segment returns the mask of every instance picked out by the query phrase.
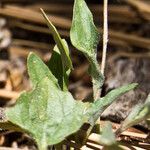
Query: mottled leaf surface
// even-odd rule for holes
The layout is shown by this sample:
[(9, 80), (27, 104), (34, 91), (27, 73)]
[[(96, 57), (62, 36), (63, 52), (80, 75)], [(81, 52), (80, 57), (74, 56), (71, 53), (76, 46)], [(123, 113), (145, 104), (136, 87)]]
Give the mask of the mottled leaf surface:
[(60, 142), (63, 140), (69, 135), (75, 132), (82, 126), (84, 122), (86, 122), (88, 118), (86, 114), (85, 115), (86, 110), (89, 106), (89, 104), (80, 102), (79, 101), (75, 101), (72, 96), (69, 92), (64, 92), (57, 88), (53, 83), (47, 76), (46, 78), (42, 79), (33, 91), (24, 93), (22, 94), (21, 95), (17, 101), (17, 104), (13, 107), (6, 110), (6, 116), (9, 120), (12, 123), (17, 125), (26, 131), (30, 133), (37, 143), (40, 150), (46, 150), (47, 145), (52, 145)]
[(30, 53), (28, 57), (27, 62), (28, 73), (30, 77), (30, 81), (31, 80), (34, 87), (35, 87), (37, 83), (41, 81), (43, 78), (48, 77), (52, 82), (53, 80), (54, 85), (58, 86), (57, 80), (50, 70), (49, 69), (38, 56), (33, 53)]
[(70, 35), (72, 44), (79, 50), (84, 53), (84, 54), (87, 58), (90, 64), (90, 67), (89, 72), (93, 79), (92, 81), (94, 86), (94, 91), (96, 91), (100, 89), (103, 84), (103, 82), (104, 78), (100, 71), (99, 65), (97, 61), (97, 45), (99, 41), (99, 35), (98, 31), (95, 26), (93, 21), (93, 17), (92, 14), (86, 4), (84, 0), (75, 0), (74, 4), (73, 15), (72, 27), (71, 28)]
[(99, 35), (98, 31), (95, 26), (93, 21), (93, 17), (92, 14), (86, 4), (84, 0), (75, 0), (74, 5), (73, 14), (73, 18), (71, 30), (70, 34), (71, 38), (72, 44), (81, 51), (85, 53), (89, 56), (96, 55), (97, 43), (98, 45), (99, 39)]

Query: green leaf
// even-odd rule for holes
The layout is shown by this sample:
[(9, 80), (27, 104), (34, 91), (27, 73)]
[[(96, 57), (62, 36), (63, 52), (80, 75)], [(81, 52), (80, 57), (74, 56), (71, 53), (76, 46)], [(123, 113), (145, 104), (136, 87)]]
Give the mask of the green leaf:
[[(47, 25), (49, 28), (54, 39), (58, 49), (60, 52), (61, 59), (63, 68), (63, 75), (69, 74), (71, 70), (72, 69), (73, 69), (72, 63), (69, 53), (69, 49), (66, 41), (62, 39), (61, 38), (55, 27), (48, 18), (44, 11), (41, 8), (41, 11), (43, 15), (44, 19), (45, 18)], [(68, 81), (67, 80), (68, 77), (65, 76), (64, 79), (65, 79), (65, 83), (66, 85)], [(65, 89), (62, 90), (66, 90), (66, 87), (64, 87), (64, 83), (63, 86)], [(60, 61), (59, 59), (58, 61)], [(61, 86), (62, 88), (62, 85)]]
[(49, 69), (38, 56), (33, 53), (30, 53), (28, 57), (27, 62), (28, 72), (33, 85), (35, 87), (37, 83), (41, 81), (43, 78), (47, 77), (52, 81), (53, 81), (54, 84), (59, 87), (59, 86), (56, 79), (52, 73)]
[(112, 126), (110, 122), (106, 122), (108, 123), (102, 128), (102, 131), (100, 135), (100, 144), (104, 146), (104, 149), (111, 150), (122, 150), (118, 145), (117, 141), (116, 140), (115, 135), (112, 130)]
[(106, 122), (108, 123), (105, 125), (106, 126), (102, 128), (102, 131), (100, 137), (100, 143), (102, 143), (102, 145), (108, 145), (106, 146), (111, 145), (112, 145), (116, 142), (114, 132), (113, 134), (112, 128), (112, 124), (111, 126), (110, 122)]
[(96, 55), (97, 51), (97, 45), (99, 41), (99, 35), (98, 31), (95, 26), (93, 21), (93, 17), (92, 14), (86, 4), (84, 0), (75, 0), (73, 12), (73, 18), (72, 25), (70, 33), (71, 41), (74, 46), (79, 50), (84, 53), (90, 63), (90, 73), (93, 79), (93, 83), (95, 94), (94, 92), (94, 96), (97, 92), (97, 90), (99, 90), (103, 84), (104, 78), (100, 71), (99, 65), (97, 61)]
[(84, 0), (75, 0), (73, 12), (73, 18), (71, 30), (70, 34), (71, 38), (72, 44), (76, 47), (81, 51), (90, 56), (96, 55), (97, 43), (98, 45), (99, 39), (99, 35), (98, 31), (95, 26), (93, 22), (93, 18), (92, 14), (86, 4)]
[(142, 121), (147, 119), (150, 118), (150, 94), (149, 94), (145, 102), (145, 104), (139, 104), (135, 106), (128, 116), (123, 122), (119, 130), (117, 131), (122, 132), (128, 128), (141, 122)]
[(89, 114), (89, 116), (91, 116), (89, 120), (89, 123), (92, 125), (94, 125), (95, 122), (108, 106), (110, 106), (110, 104), (114, 102), (118, 97), (135, 88), (138, 85), (135, 83), (127, 85), (126, 85), (119, 88), (113, 90), (109, 92), (106, 96), (99, 99), (93, 103), (92, 102), (92, 106), (88, 109), (87, 114)]
[(112, 126), (110, 122), (106, 122), (108, 123), (102, 128), (102, 131), (100, 135), (100, 144), (104, 146), (104, 149), (109, 150), (122, 150), (122, 148), (120, 148), (116, 140), (115, 135), (112, 130)]
[[(53, 74), (58, 80), (59, 86), (60, 86), (62, 90), (67, 91), (68, 87), (67, 89), (68, 85), (69, 75), (71, 71), (70, 69), (66, 70), (63, 69), (63, 64), (61, 56), (60, 51), (57, 46), (57, 44), (54, 48), (51, 58), (48, 63), (48, 66), (51, 71)], [(67, 46), (65, 47), (68, 47), (67, 42), (64, 40), (61, 41)]]
[(47, 145), (51, 145), (56, 144), (62, 141), (69, 135), (79, 130), (79, 128), (84, 124), (82, 123), (87, 122), (88, 118), (88, 117), (85, 113), (86, 109), (89, 107), (89, 103), (83, 103), (79, 101), (75, 101), (72, 96), (69, 92), (64, 92), (57, 88), (51, 80), (47, 77), (46, 77), (39, 82), (34, 90), (30, 92), (23, 93), (19, 98), (17, 101), (17, 104), (13, 107), (6, 110), (6, 117), (7, 117), (9, 121), (18, 126), (24, 130), (30, 133), (37, 143), (40, 150), (46, 150)]

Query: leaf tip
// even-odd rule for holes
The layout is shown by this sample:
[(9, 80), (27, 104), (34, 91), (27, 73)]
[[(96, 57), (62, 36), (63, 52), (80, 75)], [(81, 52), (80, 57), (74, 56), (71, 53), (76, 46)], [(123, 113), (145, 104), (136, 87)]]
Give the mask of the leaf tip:
[(27, 63), (30, 59), (30, 58), (34, 56), (35, 54), (32, 52), (31, 51), (28, 55), (27, 59)]
[(130, 85), (132, 89), (136, 88), (138, 85), (138, 83), (133, 83)]
[(41, 7), (40, 9), (41, 12), (44, 16), (45, 13), (43, 9)]

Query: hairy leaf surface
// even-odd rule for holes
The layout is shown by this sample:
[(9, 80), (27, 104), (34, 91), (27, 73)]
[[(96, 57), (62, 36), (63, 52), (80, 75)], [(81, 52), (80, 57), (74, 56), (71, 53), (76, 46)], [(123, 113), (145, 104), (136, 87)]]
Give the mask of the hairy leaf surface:
[(103, 84), (104, 77), (103, 76), (100, 71), (99, 65), (97, 61), (97, 45), (99, 41), (99, 35), (98, 31), (95, 26), (93, 21), (93, 17), (92, 14), (86, 4), (84, 0), (75, 0), (74, 4), (73, 15), (72, 27), (71, 28), (70, 35), (72, 44), (79, 50), (84, 53), (88, 60), (90, 64), (90, 68), (89, 71), (93, 79), (94, 91), (99, 90)]
[(113, 90), (109, 92), (106, 96), (101, 98), (94, 102), (90, 108), (89, 108), (87, 113), (91, 114), (88, 116), (91, 116), (89, 120), (89, 122), (92, 126), (95, 122), (108, 106), (110, 106), (110, 104), (114, 102), (118, 97), (135, 88), (138, 85), (135, 83), (127, 85), (126, 85), (119, 88)]
[(86, 4), (84, 0), (75, 0), (73, 12), (73, 20), (70, 34), (73, 45), (81, 51), (88, 55), (89, 56), (96, 55), (97, 43), (98, 45), (99, 39), (99, 35), (98, 31), (95, 26), (93, 22), (93, 18), (92, 14)]
[[(30, 134), (34, 138), (37, 143), (40, 150), (45, 150), (48, 145), (56, 144), (64, 140), (66, 137), (79, 130), (82, 125), (87, 122), (91, 123), (92, 126), (94, 123), (107, 106), (111, 104), (117, 97), (134, 88), (137, 84), (133, 84), (119, 88), (110, 92), (104, 97), (100, 99), (93, 103), (84, 103), (76, 100), (72, 97), (71, 93), (63, 91), (60, 89), (56, 79), (51, 72), (48, 67), (44, 64), (40, 58), (35, 55), (36, 54), (31, 53), (28, 58), (28, 69), (31, 80), (35, 86), (32, 91), (22, 93), (20, 97), (18, 98), (17, 103), (14, 107), (6, 109), (6, 117), (9, 122), (6, 122), (7, 127), (15, 130), (24, 131)], [(0, 123), (0, 127), (4, 128), (5, 123), (1, 124)]]
[(50, 70), (49, 69), (38, 56), (33, 53), (30, 53), (27, 60), (28, 73), (32, 82), (33, 86), (35, 87), (37, 83), (41, 81), (43, 78), (48, 77), (52, 82), (53, 80), (54, 85), (58, 86), (57, 80)]
[(84, 113), (89, 105), (90, 104), (79, 102), (74, 100), (72, 96), (69, 92), (64, 92), (57, 88), (53, 83), (48, 77), (45, 78), (41, 80), (41, 81), (36, 87), (33, 91), (27, 93), (27, 92), (22, 94), (17, 101), (17, 104), (13, 107), (6, 110), (6, 116), (9, 120), (12, 123), (17, 125), (26, 131), (30, 133), (37, 143), (40, 150), (46, 150), (47, 145), (52, 145), (60, 142), (63, 140), (69, 135), (77, 131), (83, 124), (83, 123), (87, 121), (88, 117)]

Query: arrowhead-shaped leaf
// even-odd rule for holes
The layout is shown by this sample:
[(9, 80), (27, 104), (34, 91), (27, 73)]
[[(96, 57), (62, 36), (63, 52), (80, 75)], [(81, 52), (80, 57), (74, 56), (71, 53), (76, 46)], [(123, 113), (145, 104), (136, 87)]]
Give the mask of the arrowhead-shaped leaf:
[(77, 131), (82, 126), (84, 122), (87, 122), (88, 118), (85, 114), (86, 110), (89, 106), (89, 104), (80, 102), (79, 101), (75, 101), (72, 96), (69, 92), (64, 92), (57, 88), (51, 80), (47, 77), (43, 79), (42, 79), (40, 83), (38, 83), (36, 87), (33, 91), (24, 93), (21, 95), (17, 101), (17, 104), (13, 107), (6, 110), (6, 116), (10, 122), (20, 127), (24, 130), (31, 134), (32, 138), (33, 137), (37, 143), (40, 150), (46, 150), (47, 145), (51, 145), (56, 144), (62, 141), (69, 135)]
[[(48, 18), (44, 11), (41, 8), (41, 11), (43, 15), (44, 19), (45, 18), (47, 25), (49, 28), (54, 39), (57, 46), (58, 51), (59, 49), (61, 61), (62, 62), (63, 75), (69, 74), (67, 75), (69, 76), (71, 69), (73, 69), (72, 62), (70, 57), (69, 50), (67, 43), (63, 38), (62, 40), (58, 32), (57, 31), (57, 30), (50, 20)], [(67, 76), (63, 77), (65, 80), (64, 79), (64, 84), (59, 87), (63, 87), (63, 90), (66, 90), (67, 88), (66, 86), (65, 88), (65, 83), (67, 87), (68, 79), (68, 77)], [(59, 61), (60, 63), (60, 60), (58, 60)], [(59, 77), (58, 80), (60, 79)], [(54, 65), (53, 63), (52, 65)], [(59, 82), (60, 84), (60, 81)]]
[(41, 81), (43, 78), (48, 77), (52, 82), (53, 80), (54, 85), (59, 86), (57, 80), (50, 70), (49, 69), (38, 56), (33, 53), (30, 53), (27, 60), (28, 73), (32, 82), (33, 86), (35, 87), (37, 83)]
[(122, 132), (128, 128), (141, 122), (142, 121), (147, 119), (150, 118), (150, 94), (149, 94), (145, 102), (145, 104), (139, 104), (133, 108), (133, 109), (128, 116), (123, 122), (119, 130), (119, 132)]
[(97, 45), (99, 41), (99, 35), (98, 31), (95, 26), (93, 21), (93, 17), (92, 14), (86, 4), (84, 0), (75, 0), (73, 12), (73, 18), (72, 25), (70, 33), (71, 41), (74, 46), (79, 50), (85, 54), (90, 63), (90, 73), (93, 79), (94, 91), (97, 89), (99, 90), (103, 84), (104, 77), (103, 76), (100, 71), (98, 63), (96, 58), (97, 56)]
[(106, 96), (99, 99), (93, 103), (92, 102), (92, 106), (89, 108), (87, 114), (88, 112), (90, 117), (91, 116), (89, 120), (89, 122), (91, 125), (95, 125), (94, 124), (102, 113), (104, 112), (104, 110), (120, 96), (133, 89), (138, 85), (135, 83), (127, 85), (126, 85), (119, 88), (113, 90), (109, 92)]

